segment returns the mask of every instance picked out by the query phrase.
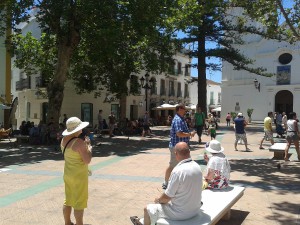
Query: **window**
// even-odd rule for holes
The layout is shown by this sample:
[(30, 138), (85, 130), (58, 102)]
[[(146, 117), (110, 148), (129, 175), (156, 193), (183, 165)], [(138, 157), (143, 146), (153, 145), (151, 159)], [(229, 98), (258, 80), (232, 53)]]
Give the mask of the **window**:
[(165, 87), (165, 80), (161, 79), (160, 91), (160, 95), (165, 95), (166, 94)]
[(131, 75), (130, 80), (130, 94), (137, 95), (135, 94), (140, 94), (140, 87), (138, 79), (139, 78), (135, 75)]
[(84, 121), (89, 122), (89, 126), (93, 126), (93, 104), (91, 103), (82, 103), (81, 106), (81, 120)]
[(177, 70), (179, 75), (182, 74), (182, 63), (180, 62), (178, 62), (177, 66)]
[(210, 105), (213, 105), (214, 103), (214, 92), (210, 92)]
[(26, 119), (27, 121), (30, 120), (30, 116), (31, 112), (30, 113), (31, 109), (31, 103), (29, 102), (27, 102), (26, 113)]
[(218, 93), (218, 104), (222, 103), (221, 102), (221, 93)]
[(114, 114), (116, 118), (116, 120), (119, 120), (119, 113), (120, 109), (119, 108), (119, 104), (111, 104), (111, 112), (114, 112)]
[(281, 54), (278, 59), (278, 60), (281, 64), (285, 65), (291, 62), (293, 58), (293, 57), (292, 55), (288, 53), (283, 53), (285, 54)]
[(185, 64), (185, 70), (184, 74), (185, 76), (189, 76), (189, 65), (187, 64)]
[(156, 79), (154, 77), (150, 78), (154, 81), (156, 82), (153, 82), (150, 90), (150, 94), (152, 95), (156, 95), (157, 94), (157, 90)]
[(173, 61), (171, 64), (170, 62), (168, 69), (168, 73), (172, 75), (175, 75), (175, 64)]
[(177, 97), (182, 97), (181, 85), (180, 81), (178, 84), (177, 82)]
[(169, 96), (174, 96), (175, 94), (174, 85), (174, 81), (169, 81)]
[(185, 84), (184, 96), (185, 98), (189, 98), (188, 84)]

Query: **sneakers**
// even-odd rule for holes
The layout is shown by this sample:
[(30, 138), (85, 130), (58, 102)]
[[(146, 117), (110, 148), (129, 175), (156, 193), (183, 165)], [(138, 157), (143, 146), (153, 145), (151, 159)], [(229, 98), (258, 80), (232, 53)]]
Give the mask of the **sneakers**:
[(250, 152), (251, 150), (248, 148), (246, 148), (246, 152)]
[(168, 184), (165, 182), (162, 184), (162, 189), (165, 189), (163, 190), (167, 189)]

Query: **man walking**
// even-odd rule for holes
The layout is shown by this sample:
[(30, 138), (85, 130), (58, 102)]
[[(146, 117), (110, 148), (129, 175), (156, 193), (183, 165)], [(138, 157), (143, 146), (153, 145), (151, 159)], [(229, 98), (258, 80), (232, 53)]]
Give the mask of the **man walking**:
[(274, 142), (273, 138), (272, 121), (273, 114), (272, 112), (268, 112), (268, 116), (264, 119), (264, 136), (260, 143), (260, 145), (259, 149), (265, 149), (262, 146), (264, 140), (266, 139), (270, 140), (270, 141), (273, 146)]
[(176, 114), (174, 117), (172, 121), (170, 133), (170, 141), (169, 145), (170, 155), (170, 160), (169, 165), (166, 170), (165, 173), (165, 181), (162, 186), (163, 190), (167, 188), (170, 175), (173, 169), (177, 164), (178, 163), (176, 160), (174, 148), (176, 144), (180, 142), (184, 142), (188, 144), (191, 137), (195, 136), (195, 131), (191, 133), (189, 130), (185, 120), (184, 117), (186, 110), (184, 105), (180, 103), (176, 106), (175, 111), (176, 109)]
[(111, 113), (108, 118), (109, 122), (109, 136), (112, 137), (114, 136), (113, 133), (115, 127), (116, 119), (113, 111), (111, 111)]
[(99, 137), (102, 137), (103, 123), (102, 110), (99, 110), (98, 117), (98, 127)]
[(235, 126), (235, 136), (236, 138), (234, 143), (235, 151), (238, 151), (237, 146), (238, 141), (241, 139), (244, 143), (247, 152), (251, 150), (247, 147), (247, 139), (245, 129), (245, 125), (246, 127), (247, 123), (241, 112), (240, 112), (234, 120)]
[[(175, 145), (174, 150), (175, 157), (178, 163), (172, 172), (169, 185), (163, 194), (155, 199), (153, 204), (148, 204), (144, 209), (144, 225), (155, 224), (159, 218), (165, 218), (173, 220), (185, 220), (194, 217), (199, 211), (201, 206), (202, 190), (202, 173), (199, 165), (191, 159), (190, 151), (187, 143), (183, 142), (180, 142)], [(139, 218), (135, 216), (129, 217), (134, 225), (142, 225)]]
[(197, 111), (195, 114), (195, 117), (194, 122), (198, 137), (198, 141), (200, 145), (202, 141), (201, 139), (203, 128), (203, 127), (205, 124), (205, 115), (202, 111), (200, 106), (199, 108), (198, 106)]

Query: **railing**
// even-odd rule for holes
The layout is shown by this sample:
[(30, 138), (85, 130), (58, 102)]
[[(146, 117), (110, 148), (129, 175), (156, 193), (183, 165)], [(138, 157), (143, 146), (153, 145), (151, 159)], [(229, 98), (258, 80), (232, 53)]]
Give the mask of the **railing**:
[(47, 82), (40, 76), (35, 78), (36, 86), (37, 87), (47, 87), (48, 82)]
[(31, 82), (30, 82), (31, 80), (29, 76), (28, 78), (22, 79), (16, 82), (16, 90), (19, 91), (23, 90), (24, 89), (30, 89), (31, 87)]

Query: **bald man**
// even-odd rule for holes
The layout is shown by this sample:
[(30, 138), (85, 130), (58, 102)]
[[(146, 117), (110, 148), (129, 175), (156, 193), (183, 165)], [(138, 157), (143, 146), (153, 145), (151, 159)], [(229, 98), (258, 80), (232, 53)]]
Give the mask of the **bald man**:
[[(173, 170), (170, 177), (168, 187), (162, 195), (154, 200), (154, 204), (148, 204), (144, 209), (144, 225), (155, 224), (159, 218), (167, 218), (173, 220), (185, 220), (193, 217), (200, 212), (202, 191), (202, 173), (199, 165), (191, 159), (189, 147), (186, 142), (179, 142), (174, 147), (176, 159), (178, 163)], [(133, 224), (142, 225), (139, 218), (136, 216), (130, 217)]]

